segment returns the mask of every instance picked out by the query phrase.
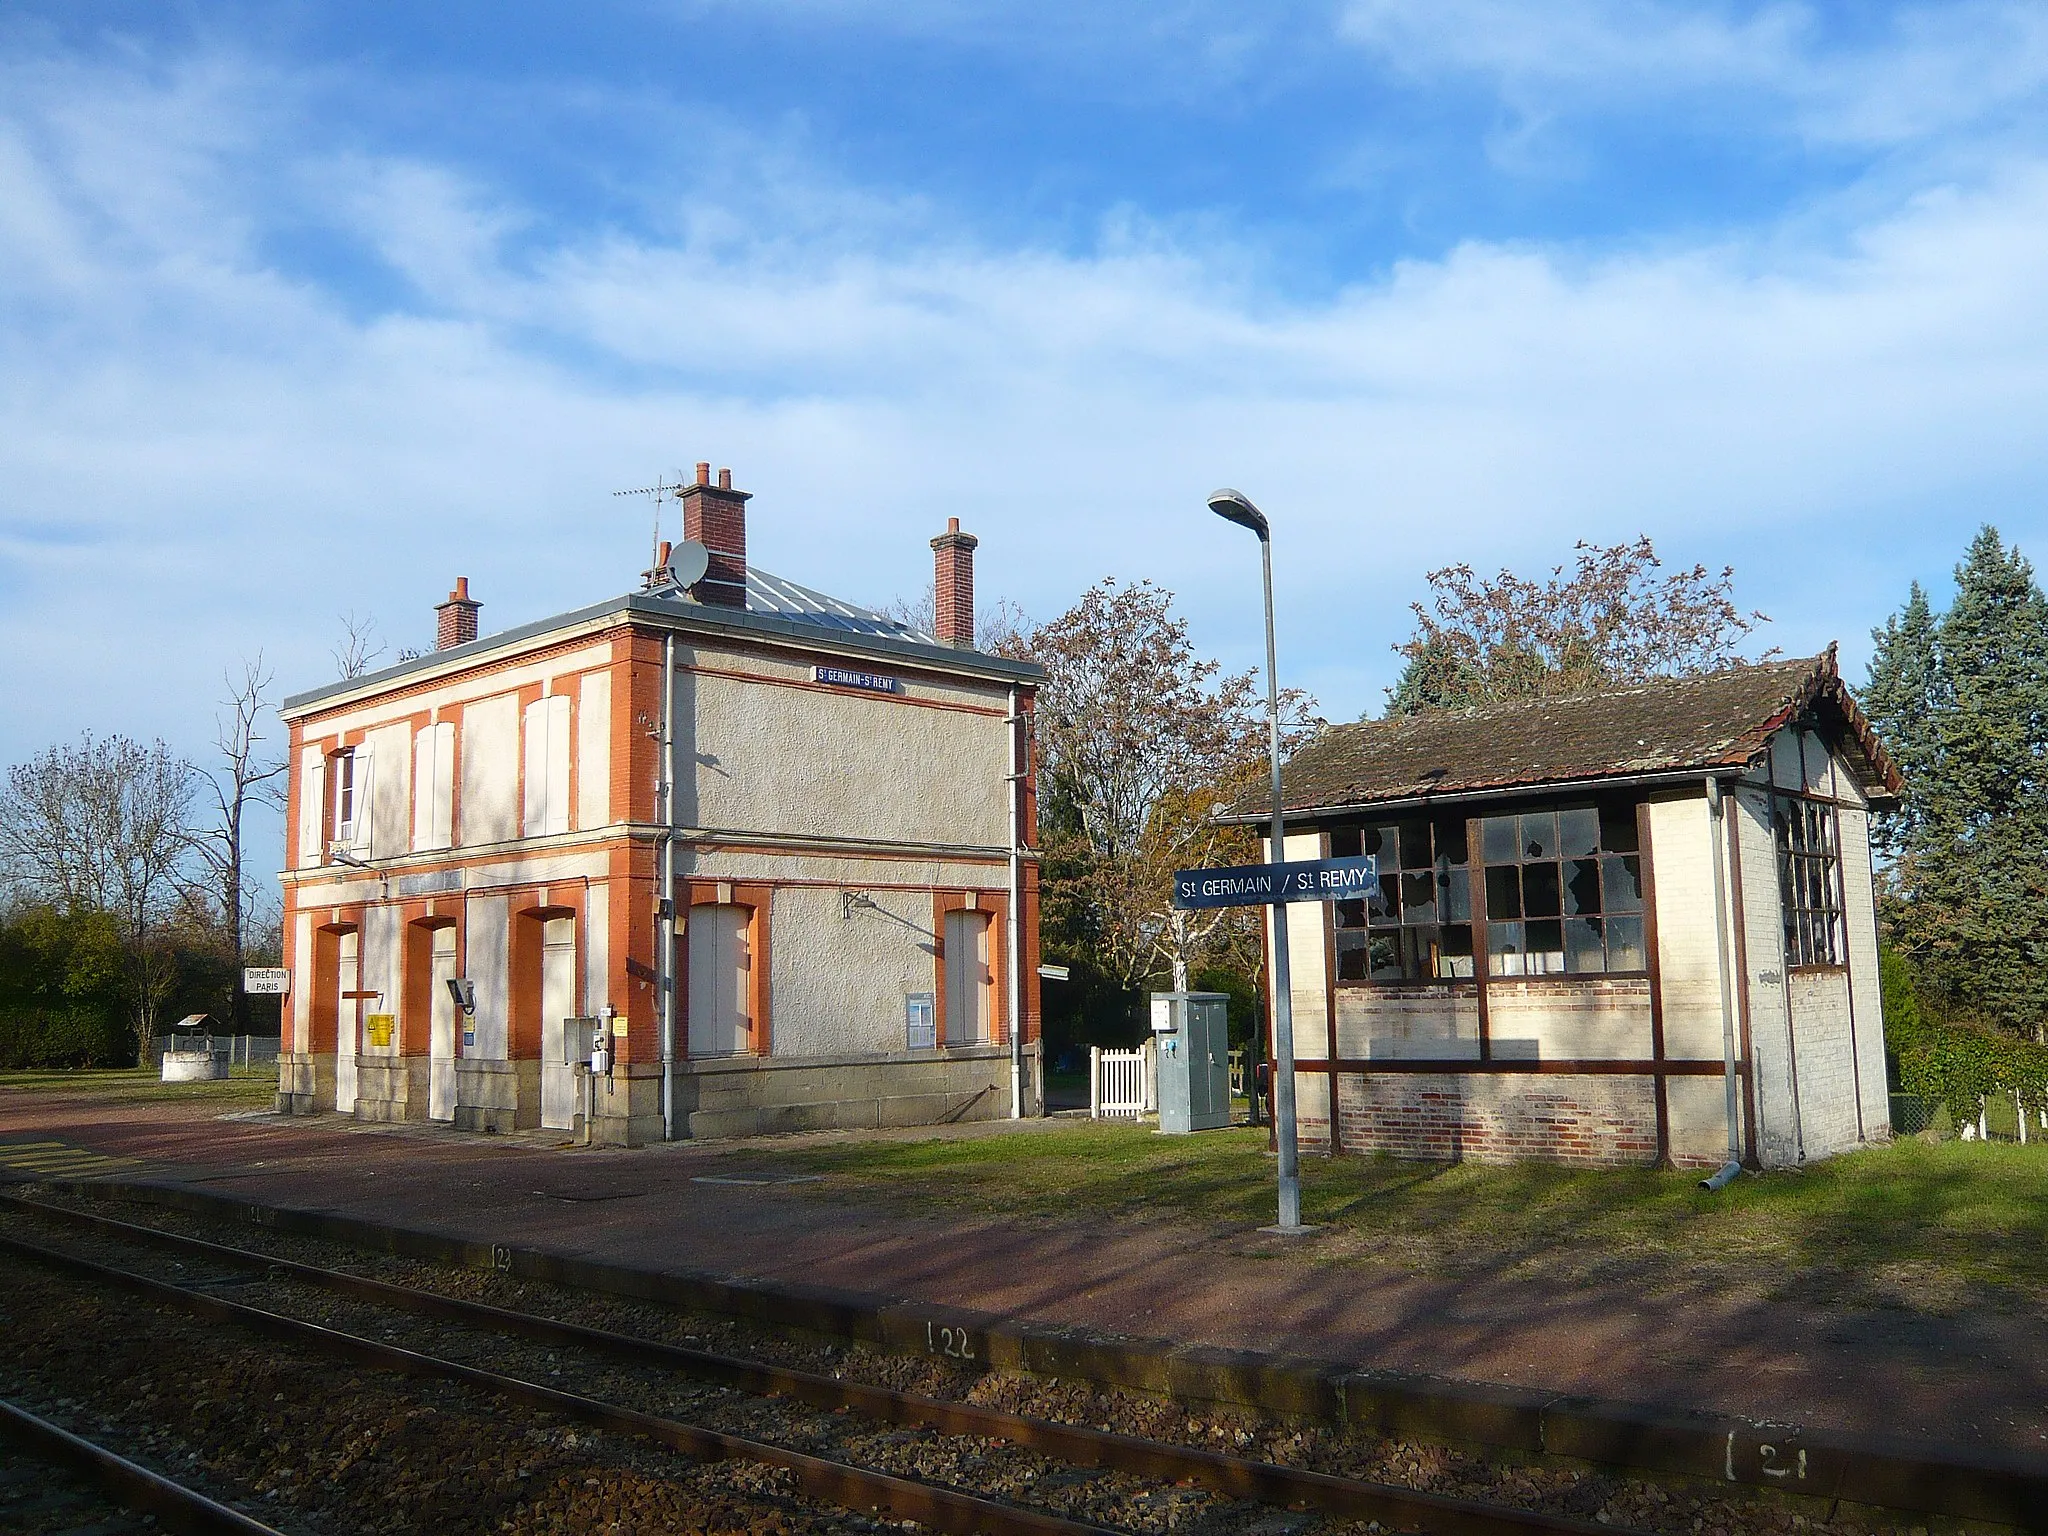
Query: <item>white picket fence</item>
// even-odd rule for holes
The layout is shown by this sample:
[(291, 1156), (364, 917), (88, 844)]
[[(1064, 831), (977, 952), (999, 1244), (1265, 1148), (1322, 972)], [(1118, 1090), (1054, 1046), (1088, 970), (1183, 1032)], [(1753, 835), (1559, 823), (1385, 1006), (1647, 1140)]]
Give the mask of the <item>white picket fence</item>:
[(1090, 1112), (1092, 1118), (1138, 1118), (1157, 1111), (1157, 1083), (1152, 1051), (1147, 1048), (1119, 1051), (1090, 1047)]

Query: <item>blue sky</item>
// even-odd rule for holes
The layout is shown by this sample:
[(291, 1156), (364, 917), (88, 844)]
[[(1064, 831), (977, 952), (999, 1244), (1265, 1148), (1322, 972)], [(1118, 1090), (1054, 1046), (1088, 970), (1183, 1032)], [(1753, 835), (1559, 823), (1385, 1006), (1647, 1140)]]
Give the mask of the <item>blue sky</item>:
[(860, 601), (915, 595), (929, 578), (927, 539), (953, 515), (982, 537), (980, 587), (1050, 617), (1097, 576), (1152, 577), (1178, 592), (1203, 648), (1248, 665), (1261, 645), (1250, 543), (1201, 509), (1212, 486), (1239, 485), (1275, 518), (1283, 672), (1339, 719), (1378, 706), (1426, 569), (1456, 561), (1533, 572), (1567, 557), (1573, 541), (1652, 535), (1670, 563), (1734, 564), (1740, 600), (1774, 616), (1764, 641), (1799, 654), (1839, 638), (1853, 679), (1912, 578), (1937, 588), (1981, 520), (2048, 557), (2048, 10), (2029, 4), (1649, 4), (1649, 0), (1011, 3), (1006, 0), (675, 0), (569, 6), (14, 2), (0, 16), (0, 636), (8, 688), (0, 762), (91, 725), (205, 749), (222, 669), (260, 647), (290, 690), (327, 680), (343, 611), (374, 615), (390, 648), (430, 641), (432, 604), (464, 573), (497, 628), (623, 591), (646, 561), (647, 509), (608, 494), (709, 458), (752, 492), (754, 555), (765, 568)]

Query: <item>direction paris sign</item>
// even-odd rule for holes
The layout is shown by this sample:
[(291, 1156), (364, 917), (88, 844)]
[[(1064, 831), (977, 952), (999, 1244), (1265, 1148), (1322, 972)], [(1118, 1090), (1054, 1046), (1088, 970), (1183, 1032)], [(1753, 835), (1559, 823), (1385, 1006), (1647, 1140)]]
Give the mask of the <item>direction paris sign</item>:
[(1236, 867), (1176, 871), (1172, 906), (1184, 910), (1247, 905), (1369, 899), (1380, 895), (1376, 856), (1366, 856)]
[(243, 972), (243, 991), (248, 995), (287, 996), (289, 991), (290, 972), (283, 967), (246, 967)]

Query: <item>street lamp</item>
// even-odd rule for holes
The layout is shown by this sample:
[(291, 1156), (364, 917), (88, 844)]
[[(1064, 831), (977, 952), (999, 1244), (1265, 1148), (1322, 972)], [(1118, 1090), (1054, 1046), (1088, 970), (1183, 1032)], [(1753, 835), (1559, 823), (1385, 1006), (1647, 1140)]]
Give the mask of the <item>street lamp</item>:
[[(1272, 983), (1274, 1038), (1273, 1086), (1278, 1165), (1278, 1232), (1293, 1234), (1304, 1230), (1301, 1224), (1287, 909), (1285, 902), (1273, 903), (1273, 960)], [(1272, 587), (1270, 526), (1264, 514), (1240, 492), (1225, 487), (1209, 495), (1208, 506), (1220, 517), (1253, 531), (1260, 543), (1264, 579), (1271, 790), (1271, 858), (1275, 863), (1285, 860), (1275, 631)]]

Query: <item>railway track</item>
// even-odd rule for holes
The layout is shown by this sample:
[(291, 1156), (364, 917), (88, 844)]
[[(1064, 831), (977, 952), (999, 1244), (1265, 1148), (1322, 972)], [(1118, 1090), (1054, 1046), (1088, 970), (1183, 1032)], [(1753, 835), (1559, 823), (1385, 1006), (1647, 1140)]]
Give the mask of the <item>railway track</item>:
[[(1620, 1527), (1491, 1501), (1453, 1497), (902, 1391), (481, 1303), (34, 1200), (0, 1195), (0, 1208), (104, 1245), (141, 1249), (229, 1272), (195, 1280), (158, 1278), (13, 1236), (0, 1235), (0, 1252), (255, 1333), (381, 1370), (463, 1384), (607, 1432), (637, 1436), (698, 1459), (743, 1459), (790, 1473), (806, 1494), (849, 1509), (875, 1510), (934, 1529), (997, 1535), (1151, 1529), (1160, 1523), (1143, 1519), (1105, 1523), (882, 1470), (847, 1457), (794, 1448), (787, 1433), (766, 1440), (682, 1420), (235, 1300), (214, 1293), (241, 1284), (294, 1287), (341, 1299), (371, 1326), (394, 1311), (435, 1326), (695, 1382), (715, 1393), (800, 1404), (840, 1422), (912, 1428), (974, 1448), (998, 1442), (1058, 1467), (1084, 1469), (1166, 1489), (1195, 1487), (1215, 1497), (1200, 1513), (1202, 1530), (1259, 1529), (1258, 1507), (1319, 1515), (1326, 1524), (1476, 1536), (1594, 1536)], [(968, 1482), (981, 1451), (961, 1455)], [(1061, 1487), (1060, 1478), (1032, 1476), (1025, 1481)], [(1239, 1503), (1248, 1518), (1230, 1518)]]
[[(28, 1452), (35, 1460), (65, 1468), (118, 1508), (148, 1519), (148, 1525), (136, 1520), (134, 1530), (160, 1529), (195, 1536), (282, 1536), (275, 1529), (4, 1399), (0, 1399), (0, 1437)], [(80, 1510), (77, 1495), (52, 1497), (47, 1479), (37, 1479), (38, 1510), (0, 1509), (0, 1529), (32, 1529), (23, 1522), (38, 1513), (47, 1516), (51, 1530), (109, 1529), (109, 1522), (91, 1517), (100, 1511)]]

